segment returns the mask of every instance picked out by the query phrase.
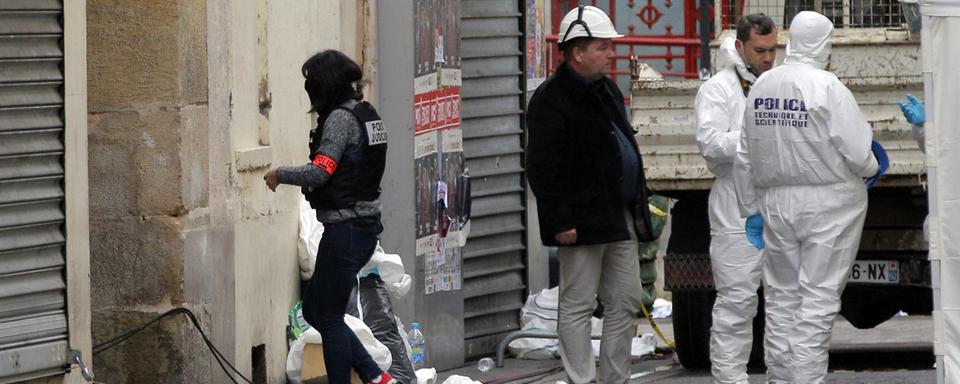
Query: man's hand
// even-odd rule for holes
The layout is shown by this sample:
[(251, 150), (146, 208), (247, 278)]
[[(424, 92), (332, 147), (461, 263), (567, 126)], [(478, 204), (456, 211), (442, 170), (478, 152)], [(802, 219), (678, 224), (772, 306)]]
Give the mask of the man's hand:
[(263, 177), (264, 181), (265, 181), (266, 185), (270, 190), (275, 192), (277, 187), (279, 184), (277, 176), (277, 169), (275, 168), (266, 173)]
[(555, 238), (559, 244), (564, 245), (568, 245), (576, 243), (577, 238), (577, 234), (576, 229), (572, 229), (556, 234)]

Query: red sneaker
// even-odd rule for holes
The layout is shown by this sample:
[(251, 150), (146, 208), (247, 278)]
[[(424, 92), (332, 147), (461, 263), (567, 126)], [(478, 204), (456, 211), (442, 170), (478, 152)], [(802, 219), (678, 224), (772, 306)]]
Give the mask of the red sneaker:
[(373, 380), (368, 383), (371, 384), (396, 384), (397, 382), (396, 380), (392, 378), (392, 376), (385, 372), (383, 372), (380, 376)]

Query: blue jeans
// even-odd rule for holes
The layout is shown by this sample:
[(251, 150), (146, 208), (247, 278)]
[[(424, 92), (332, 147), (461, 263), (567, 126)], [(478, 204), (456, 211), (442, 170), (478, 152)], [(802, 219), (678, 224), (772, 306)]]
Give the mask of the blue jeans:
[(303, 312), (305, 320), (320, 332), (323, 340), (323, 351), (325, 364), (330, 384), (350, 383), (350, 368), (355, 370), (365, 383), (377, 378), (382, 372), (367, 352), (352, 330), (344, 323), (344, 315), (351, 291), (356, 283), (356, 276), (360, 269), (369, 261), (376, 246), (382, 228), (379, 218), (357, 218), (334, 224), (326, 224), (319, 246), (314, 272), (303, 294)]

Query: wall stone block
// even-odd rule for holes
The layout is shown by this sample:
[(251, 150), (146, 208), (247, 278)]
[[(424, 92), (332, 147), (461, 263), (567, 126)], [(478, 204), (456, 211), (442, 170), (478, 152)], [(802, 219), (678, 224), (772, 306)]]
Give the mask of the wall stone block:
[(183, 238), (183, 218), (157, 216), (141, 218), (136, 217), (103, 219), (91, 216), (91, 254), (96, 256), (91, 258), (91, 305), (96, 319), (98, 310), (140, 306), (150, 306), (168, 303), (175, 305), (183, 304), (184, 247)]

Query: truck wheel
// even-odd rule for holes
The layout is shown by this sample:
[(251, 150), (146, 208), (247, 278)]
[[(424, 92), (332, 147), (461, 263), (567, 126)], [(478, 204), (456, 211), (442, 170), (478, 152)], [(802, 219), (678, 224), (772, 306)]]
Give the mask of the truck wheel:
[(748, 371), (762, 373), (766, 371), (764, 356), (765, 314), (765, 301), (762, 287), (758, 292), (758, 302), (757, 313), (753, 322), (753, 333), (752, 348), (748, 363)]
[(672, 292), (673, 298), (673, 323), (677, 354), (680, 362), (687, 369), (705, 369), (710, 367), (709, 349), (710, 329), (712, 322), (712, 309), (716, 296), (715, 291), (699, 290), (676, 290)]
[[(690, 290), (674, 290), (673, 295), (673, 321), (675, 341), (677, 348), (676, 352), (681, 365), (689, 369), (706, 369), (710, 367), (709, 343), (712, 320), (712, 309), (716, 296), (716, 291)], [(753, 372), (764, 372), (766, 369), (764, 361), (764, 343), (765, 311), (762, 288), (759, 294), (758, 310), (753, 322), (753, 335), (752, 348), (748, 364), (748, 369)]]

